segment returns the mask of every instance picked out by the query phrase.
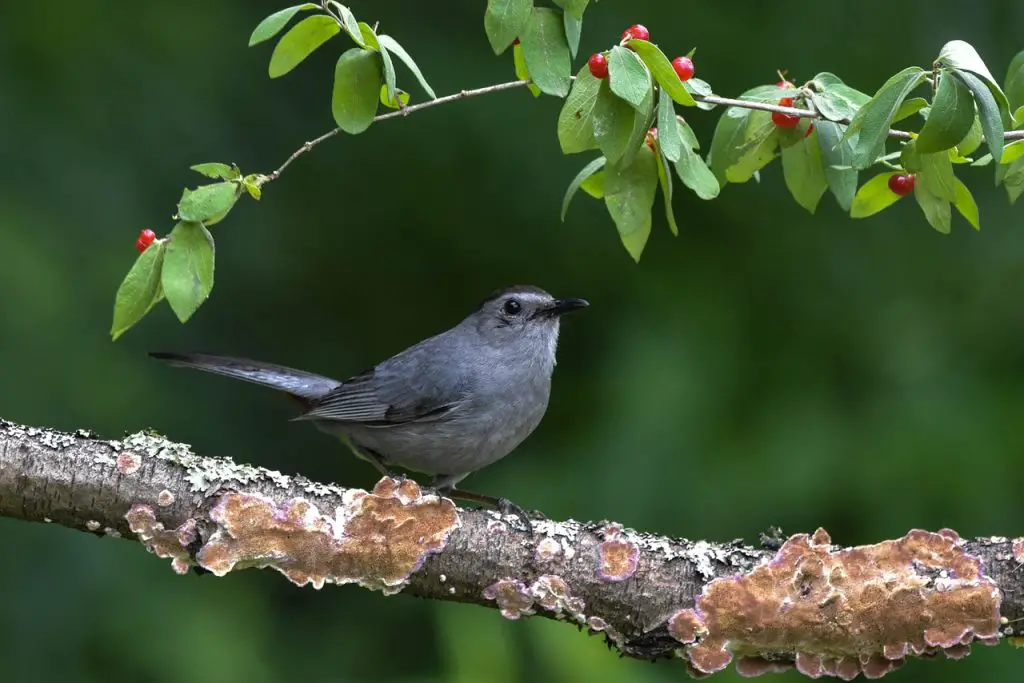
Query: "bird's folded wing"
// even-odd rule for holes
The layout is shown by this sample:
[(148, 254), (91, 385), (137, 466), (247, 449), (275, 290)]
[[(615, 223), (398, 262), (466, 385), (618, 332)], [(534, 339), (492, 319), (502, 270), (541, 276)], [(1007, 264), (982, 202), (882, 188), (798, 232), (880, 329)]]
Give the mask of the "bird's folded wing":
[(359, 423), (369, 426), (386, 426), (441, 419), (458, 405), (458, 401), (421, 392), (395, 376), (383, 377), (371, 369), (346, 381), (314, 403), (310, 410), (296, 419), (303, 420), (324, 420)]

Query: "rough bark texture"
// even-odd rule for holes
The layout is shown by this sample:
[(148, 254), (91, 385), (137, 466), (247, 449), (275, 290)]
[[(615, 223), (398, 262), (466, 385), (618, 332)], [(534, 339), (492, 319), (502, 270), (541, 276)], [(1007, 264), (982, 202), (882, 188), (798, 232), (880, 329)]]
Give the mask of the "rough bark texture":
[(219, 575), (246, 567), (273, 567), (297, 585), (354, 582), (376, 590), (497, 607), (507, 619), (534, 614), (561, 619), (605, 634), (610, 645), (637, 659), (680, 656), (694, 676), (720, 671), (731, 662), (746, 676), (795, 667), (809, 676), (876, 677), (900, 666), (907, 656), (963, 657), (973, 642), (1015, 641), (1024, 626), (1024, 540), (997, 537), (962, 540), (951, 530), (911, 531), (902, 538), (849, 549), (833, 546), (824, 530), (782, 538), (761, 547), (670, 538), (627, 530), (616, 524), (538, 521), (530, 534), (519, 521), (488, 510), (465, 510), (409, 481), (381, 480), (372, 492), (338, 487), (192, 453), (189, 447), (146, 432), (117, 441), (99, 439), (84, 431), (69, 434), (0, 421), (0, 516), (58, 524), (94, 533), (138, 540), (182, 574), (191, 568)]

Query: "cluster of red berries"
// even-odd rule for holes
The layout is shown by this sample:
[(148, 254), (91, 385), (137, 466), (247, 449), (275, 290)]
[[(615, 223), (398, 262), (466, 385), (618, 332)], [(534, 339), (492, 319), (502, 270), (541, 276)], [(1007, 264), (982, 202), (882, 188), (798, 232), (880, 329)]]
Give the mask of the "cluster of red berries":
[[(795, 128), (799, 123), (801, 117), (789, 115), (779, 112), (772, 112), (772, 120), (775, 125), (780, 128)], [(779, 106), (794, 107), (794, 99), (789, 97), (784, 97), (779, 100)], [(793, 88), (795, 85), (787, 80), (782, 80), (774, 84), (780, 88)], [(806, 130), (804, 134), (805, 138), (813, 132), (815, 124), (811, 123)]]
[(895, 194), (902, 197), (907, 195), (913, 191), (915, 183), (915, 174), (898, 174), (890, 177), (888, 181), (888, 188)]
[[(594, 53), (588, 60), (588, 66), (592, 75), (600, 80), (608, 77), (608, 64), (606, 56), (602, 53)], [(681, 81), (686, 81), (693, 77), (695, 70), (692, 60), (684, 55), (672, 60), (672, 66)], [(622, 35), (622, 42), (632, 39), (650, 41), (650, 34), (648, 29), (642, 25), (636, 24), (626, 29)]]
[(143, 229), (140, 233), (135, 245), (136, 248), (140, 253), (145, 251), (156, 239), (156, 233), (150, 229)]

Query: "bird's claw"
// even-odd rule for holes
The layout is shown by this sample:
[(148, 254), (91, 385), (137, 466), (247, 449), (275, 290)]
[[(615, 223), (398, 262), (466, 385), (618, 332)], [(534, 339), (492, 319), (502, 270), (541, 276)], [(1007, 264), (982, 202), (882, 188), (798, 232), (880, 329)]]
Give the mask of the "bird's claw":
[(533, 526), (531, 520), (531, 516), (541, 519), (547, 519), (540, 511), (533, 510), (529, 512), (505, 498), (499, 498), (497, 504), (498, 511), (503, 515), (509, 515), (517, 517), (521, 520), (528, 533), (533, 534)]

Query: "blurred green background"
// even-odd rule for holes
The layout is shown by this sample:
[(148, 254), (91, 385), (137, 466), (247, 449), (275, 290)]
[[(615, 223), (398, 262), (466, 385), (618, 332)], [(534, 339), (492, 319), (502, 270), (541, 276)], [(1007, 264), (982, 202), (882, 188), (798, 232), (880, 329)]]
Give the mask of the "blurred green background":
[[(565, 324), (551, 407), (541, 428), (514, 455), (466, 482), (557, 518), (614, 519), (637, 528), (694, 538), (753, 540), (772, 523), (794, 533), (824, 526), (838, 543), (855, 544), (899, 535), (912, 527), (952, 527), (964, 535), (1021, 534), (1024, 440), (1023, 214), (992, 187), (990, 168), (963, 174), (982, 208), (981, 234), (957, 217), (951, 237), (932, 231), (909, 200), (865, 222), (846, 219), (829, 195), (812, 218), (787, 197), (777, 164), (759, 185), (729, 186), (718, 201), (703, 203), (686, 191), (676, 195), (682, 235), (672, 238), (658, 209), (653, 237), (639, 267), (629, 259), (600, 203), (579, 194), (563, 226), (557, 216), (564, 187), (589, 156), (561, 157), (554, 132), (559, 100), (514, 91), (440, 107), (324, 143), (217, 227), (217, 284), (212, 297), (185, 327), (163, 305), (115, 344), (108, 335), (114, 291), (136, 255), (132, 244), (144, 226), (165, 234), (182, 187), (202, 182), (187, 166), (204, 161), (236, 161), (246, 172), (274, 170), (300, 143), (330, 129), (330, 80), (340, 38), (280, 81), (265, 76), (272, 45), (246, 49), (249, 32), (280, 3), (268, 1), (137, 3), (97, 0), (87, 3), (6, 3), (0, 28), (0, 302), (1, 416), (28, 424), (94, 429), (110, 437), (151, 426), (200, 450), (353, 486), (370, 486), (375, 474), (307, 425), (287, 423), (293, 407), (271, 391), (150, 362), (147, 349), (231, 352), (346, 377), (455, 322), (496, 286), (532, 282), (562, 296), (585, 296), (593, 306)], [(625, 661), (573, 627), (539, 619), (508, 623), (492, 610), (379, 595), (353, 587), (296, 588), (271, 572), (245, 572), (222, 579), (177, 575), (137, 546), (51, 527), (0, 519), (0, 681), (27, 681), (516, 683), (522, 681), (680, 681), (686, 677), (682, 663)], [(671, 57), (697, 45), (697, 74), (726, 96), (775, 79), (775, 68), (788, 68), (795, 81), (829, 69), (868, 93), (907, 64), (928, 65), (944, 41), (959, 37), (975, 44), (1000, 80), (1021, 43), (1024, 7), (1020, 2), (908, 2), (799, 6), (603, 1), (588, 10), (579, 60), (613, 43), (626, 25), (643, 22)], [(440, 94), (512, 79), (512, 53), (493, 58), (482, 30), (483, 1), (457, 3), (355, 2), (354, 13), (399, 38)], [(1006, 646), (978, 649), (964, 662), (911, 662), (887, 681), (1008, 680), (1024, 660)], [(719, 111), (688, 116), (706, 146)], [(400, 70), (400, 83), (423, 99), (409, 72)]]

